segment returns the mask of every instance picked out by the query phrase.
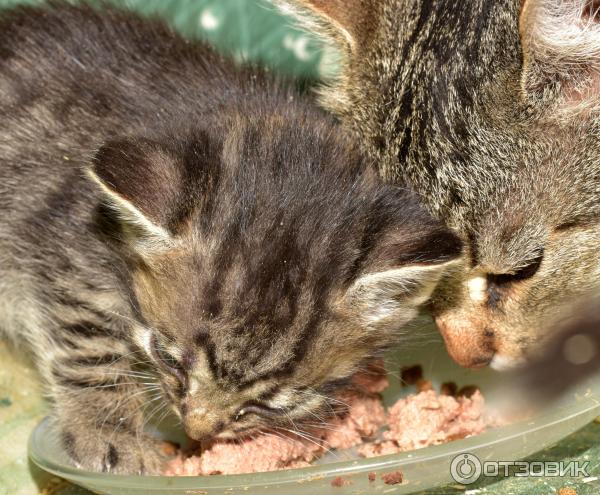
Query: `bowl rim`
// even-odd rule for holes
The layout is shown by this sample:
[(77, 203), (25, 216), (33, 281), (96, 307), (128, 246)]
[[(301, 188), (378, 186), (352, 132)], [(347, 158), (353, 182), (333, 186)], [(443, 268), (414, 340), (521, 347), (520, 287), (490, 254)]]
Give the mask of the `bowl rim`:
[(199, 489), (248, 488), (301, 483), (348, 474), (358, 474), (373, 471), (397, 469), (414, 463), (439, 458), (449, 458), (466, 452), (475, 453), (479, 450), (497, 444), (511, 441), (525, 434), (551, 428), (560, 423), (582, 416), (589, 416), (590, 420), (595, 416), (600, 415), (600, 394), (597, 389), (594, 394), (590, 388), (582, 395), (576, 395), (576, 399), (566, 404), (556, 404), (529, 419), (493, 428), (483, 433), (444, 444), (426, 447), (410, 451), (367, 458), (333, 462), (301, 468), (265, 472), (227, 475), (197, 476), (150, 476), (126, 475), (89, 471), (48, 458), (39, 452), (37, 437), (52, 426), (50, 417), (44, 418), (35, 428), (31, 434), (28, 443), (28, 450), (31, 460), (41, 468), (58, 476), (87, 485), (106, 486), (117, 486), (122, 488), (157, 489), (156, 482), (161, 479), (161, 484), (184, 489), (189, 488)]

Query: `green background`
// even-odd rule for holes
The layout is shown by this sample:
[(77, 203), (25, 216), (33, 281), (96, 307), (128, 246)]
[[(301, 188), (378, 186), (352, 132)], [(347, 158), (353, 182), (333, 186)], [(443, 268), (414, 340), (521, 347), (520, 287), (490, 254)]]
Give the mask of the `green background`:
[[(335, 71), (335, 52), (309, 35), (294, 28), (293, 20), (284, 18), (265, 0), (113, 0), (109, 3), (127, 6), (144, 14), (160, 15), (188, 37), (205, 39), (240, 60), (250, 60), (263, 62), (286, 74), (311, 80), (329, 76)], [(88, 493), (36, 470), (27, 460), (26, 443), (30, 431), (47, 409), (40, 392), (37, 377), (30, 364), (0, 341), (0, 495), (30, 495), (40, 493), (47, 495), (71, 495)], [(561, 487), (573, 486), (579, 495), (600, 494), (600, 482), (594, 478), (600, 477), (600, 424), (593, 423), (577, 433), (572, 435), (553, 448), (535, 455), (531, 460), (569, 460), (590, 461), (590, 479), (586, 480), (512, 478), (501, 480), (491, 480), (471, 487), (453, 486), (429, 492), (433, 495), (522, 495), (555, 495)], [(0, 0), (0, 8), (27, 3), (40, 3), (33, 0)]]
[[(334, 51), (318, 42), (315, 38), (295, 28), (294, 20), (284, 17), (266, 0), (106, 0), (107, 3), (130, 8), (145, 15), (157, 15), (165, 19), (184, 35), (194, 38), (206, 40), (240, 60), (260, 61), (290, 75), (314, 78), (329, 74), (334, 66), (331, 61), (335, 59)], [(42, 0), (0, 0), (0, 8), (26, 4), (39, 4)]]

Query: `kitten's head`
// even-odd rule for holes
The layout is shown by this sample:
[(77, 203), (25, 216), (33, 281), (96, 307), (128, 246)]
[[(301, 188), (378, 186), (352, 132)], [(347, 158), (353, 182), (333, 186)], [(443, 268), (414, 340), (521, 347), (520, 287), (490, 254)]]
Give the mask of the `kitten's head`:
[(403, 326), (417, 314), (419, 306), (428, 299), (444, 270), (460, 255), (461, 242), (419, 207), (412, 195), (398, 188), (381, 184), (375, 173), (338, 129), (317, 112), (300, 118), (264, 116), (252, 120), (236, 115), (218, 130), (182, 132), (178, 138), (157, 137), (111, 141), (99, 150), (90, 173), (104, 193), (107, 204), (116, 212), (121, 228), (122, 246), (131, 266), (131, 294), (141, 322), (135, 326), (133, 339), (147, 354), (163, 384), (165, 394), (180, 415), (189, 435), (197, 439), (215, 435), (226, 437), (242, 435), (267, 425), (288, 428), (301, 419), (313, 420), (329, 410), (331, 394), (367, 360), (399, 340)]
[(421, 194), (429, 209), (457, 232), (466, 244), (462, 270), (445, 279), (434, 297), (433, 309), (451, 355), (463, 366), (481, 366), (490, 363), (499, 368), (517, 363), (538, 351), (552, 320), (561, 314), (562, 306), (592, 289), (600, 279), (600, 258), (597, 251), (600, 240), (600, 121), (600, 3), (587, 0), (544, 0), (506, 1), (474, 0), (464, 3), (392, 0), (279, 0), (294, 9), (314, 29), (330, 37), (344, 52), (341, 76), (331, 90), (325, 90), (324, 101), (363, 141), (371, 157), (376, 158), (383, 176), (390, 181), (407, 181)]

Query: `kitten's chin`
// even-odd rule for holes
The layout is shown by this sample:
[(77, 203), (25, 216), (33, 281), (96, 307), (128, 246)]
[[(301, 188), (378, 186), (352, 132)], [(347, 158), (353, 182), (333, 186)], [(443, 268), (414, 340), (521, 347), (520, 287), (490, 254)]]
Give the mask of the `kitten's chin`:
[(224, 431), (219, 433), (213, 437), (214, 439), (223, 440), (232, 440), (241, 437), (233, 432)]

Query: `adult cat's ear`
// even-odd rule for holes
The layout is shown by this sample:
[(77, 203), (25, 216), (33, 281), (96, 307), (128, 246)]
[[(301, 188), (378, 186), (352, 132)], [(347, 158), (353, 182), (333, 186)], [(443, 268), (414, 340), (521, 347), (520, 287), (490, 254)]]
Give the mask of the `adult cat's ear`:
[(524, 0), (520, 20), (520, 33), (523, 51), (522, 87), (527, 97), (540, 98), (557, 91), (564, 108), (597, 105), (600, 92), (600, 2), (596, 0)]
[[(383, 325), (397, 327), (416, 316), (419, 306), (427, 302), (442, 277), (449, 274), (459, 266), (462, 249), (462, 243), (455, 235), (441, 228), (427, 232), (424, 225), (424, 231), (412, 239), (404, 239), (400, 242), (390, 242), (380, 250), (370, 267), (350, 286), (345, 296), (345, 303), (350, 310), (357, 312), (366, 327), (375, 327)], [(406, 237), (400, 234), (399, 238)]]
[(378, 11), (382, 3), (378, 0), (273, 0), (285, 13), (290, 14), (299, 20), (304, 28), (321, 36), (325, 36), (344, 48), (354, 51), (358, 50), (371, 39), (371, 35), (375, 32), (377, 23), (379, 18)]
[(178, 226), (182, 219), (183, 209), (189, 202), (185, 196), (185, 168), (179, 159), (172, 152), (162, 145), (147, 139), (126, 139), (107, 142), (98, 150), (87, 173), (104, 194), (107, 205), (115, 212), (128, 240), (133, 241), (137, 249), (144, 252), (168, 249), (175, 244)]

